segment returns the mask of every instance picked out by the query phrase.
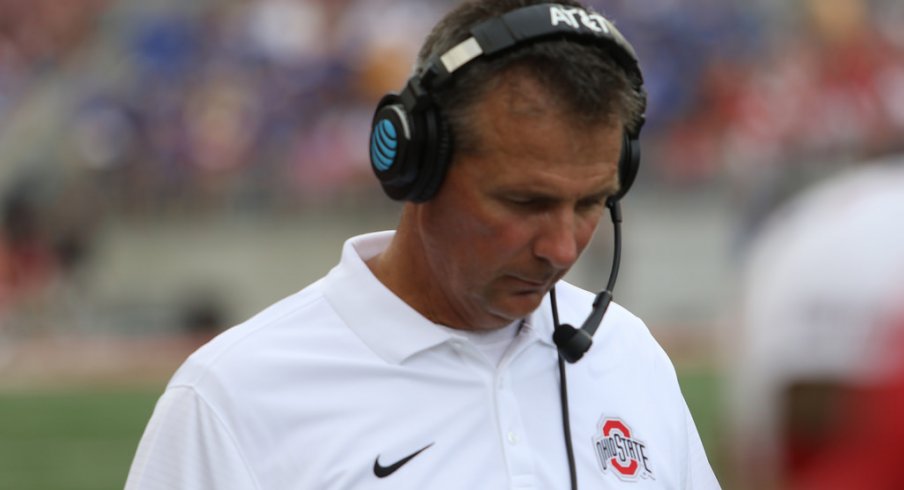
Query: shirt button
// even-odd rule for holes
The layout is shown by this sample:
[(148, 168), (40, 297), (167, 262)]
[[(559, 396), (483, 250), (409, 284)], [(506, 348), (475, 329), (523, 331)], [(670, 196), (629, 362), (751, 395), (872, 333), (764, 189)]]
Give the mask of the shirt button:
[(520, 440), (519, 436), (515, 432), (511, 431), (507, 433), (507, 439), (509, 443), (513, 445), (517, 445)]

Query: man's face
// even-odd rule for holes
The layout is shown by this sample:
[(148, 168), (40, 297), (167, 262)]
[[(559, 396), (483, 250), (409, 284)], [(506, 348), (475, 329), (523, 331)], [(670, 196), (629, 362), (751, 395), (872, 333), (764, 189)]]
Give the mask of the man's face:
[(617, 190), (617, 164), (622, 142), (622, 125), (615, 123), (581, 128), (548, 102), (549, 97), (533, 80), (523, 78), (510, 78), (488, 91), (473, 113), (479, 142), (477, 152), (457, 155), (436, 198), (422, 205), (418, 218), (428, 268), (438, 292), (431, 306), (448, 325), (469, 329), (494, 329), (526, 316), (538, 307), (544, 295), (571, 267), (587, 245), (605, 209), (605, 200)]

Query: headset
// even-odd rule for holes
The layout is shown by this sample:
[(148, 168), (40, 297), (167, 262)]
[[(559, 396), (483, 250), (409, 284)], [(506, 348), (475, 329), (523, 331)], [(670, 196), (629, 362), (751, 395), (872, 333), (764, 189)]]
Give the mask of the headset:
[[(409, 79), (400, 94), (388, 93), (379, 102), (373, 118), (370, 146), (370, 158), (373, 170), (387, 195), (392, 199), (422, 202), (431, 199), (440, 187), (450, 162), (453, 148), (452, 135), (431, 93), (450, 82), (456, 73), (471, 62), (543, 40), (566, 38), (605, 47), (628, 76), (633, 89), (643, 93), (643, 80), (634, 50), (612, 23), (597, 13), (577, 7), (554, 4), (539, 4), (511, 11), (501, 16), (484, 21), (471, 28), (471, 36), (442, 55), (432, 57), (421, 70)], [(619, 167), (620, 190), (616, 200), (624, 196), (635, 179), (640, 161), (639, 126), (625, 132)]]
[[(452, 134), (432, 93), (452, 81), (456, 72), (475, 60), (486, 58), (533, 43), (558, 39), (567, 39), (603, 47), (626, 74), (632, 89), (645, 98), (643, 80), (635, 50), (609, 20), (592, 10), (554, 3), (545, 3), (520, 8), (481, 22), (469, 29), (471, 36), (439, 56), (431, 57), (422, 69), (409, 78), (401, 92), (387, 94), (379, 101), (373, 117), (370, 144), (370, 159), (372, 168), (384, 191), (392, 200), (424, 202), (435, 196), (441, 186), (451, 160), (453, 149)], [(571, 443), (564, 361), (575, 363), (592, 345), (592, 338), (610, 303), (620, 261), (621, 241), (620, 224), (622, 220), (619, 203), (633, 184), (640, 165), (639, 135), (645, 119), (642, 114), (636, 125), (624, 129), (622, 148), (618, 164), (619, 192), (606, 200), (614, 228), (614, 257), (607, 288), (596, 296), (591, 313), (579, 329), (559, 322), (554, 287), (550, 292), (555, 331), (553, 337), (559, 352), (560, 388), (563, 413), (563, 422), (572, 488), (577, 488), (575, 462)]]

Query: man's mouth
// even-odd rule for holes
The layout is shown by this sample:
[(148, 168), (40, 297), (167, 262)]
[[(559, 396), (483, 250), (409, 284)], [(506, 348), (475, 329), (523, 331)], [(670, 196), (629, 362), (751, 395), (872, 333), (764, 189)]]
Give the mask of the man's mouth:
[(526, 277), (514, 275), (509, 276), (516, 285), (519, 292), (531, 292), (546, 291), (550, 286), (551, 280), (550, 278), (540, 279)]

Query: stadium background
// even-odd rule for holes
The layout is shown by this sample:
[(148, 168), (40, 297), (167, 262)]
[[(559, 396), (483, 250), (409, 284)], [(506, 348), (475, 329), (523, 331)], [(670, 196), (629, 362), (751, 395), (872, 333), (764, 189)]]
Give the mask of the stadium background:
[[(206, 339), (322, 275), (336, 262), (342, 241), (353, 234), (392, 227), (400, 207), (382, 197), (365, 159), (371, 109), (382, 92), (397, 89), (407, 76), (416, 49), (431, 24), (453, 2), (414, 0), (83, 0), (79, 2), (0, 0), (0, 417), (0, 489), (121, 488), (139, 435), (168, 376), (188, 353)], [(644, 318), (674, 360), (713, 464), (726, 488), (733, 488), (732, 442), (725, 427), (724, 374), (730, 361), (719, 346), (730, 341), (738, 320), (739, 278), (748, 244), (769, 212), (803, 187), (867, 159), (904, 151), (904, 6), (896, 0), (611, 0), (589, 2), (613, 18), (638, 50), (650, 97), (641, 176), (625, 203), (625, 253), (616, 299)], [(605, 225), (569, 279), (592, 290), (603, 286), (609, 268), (609, 232)]]

